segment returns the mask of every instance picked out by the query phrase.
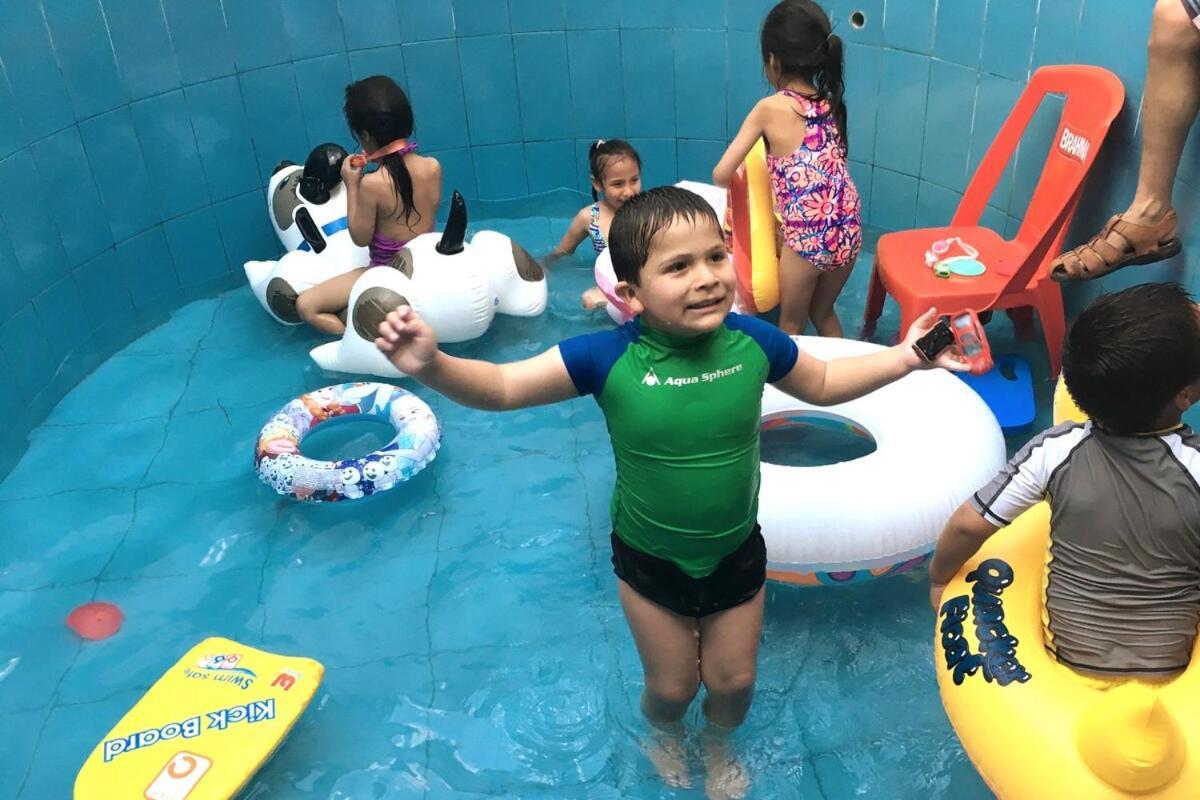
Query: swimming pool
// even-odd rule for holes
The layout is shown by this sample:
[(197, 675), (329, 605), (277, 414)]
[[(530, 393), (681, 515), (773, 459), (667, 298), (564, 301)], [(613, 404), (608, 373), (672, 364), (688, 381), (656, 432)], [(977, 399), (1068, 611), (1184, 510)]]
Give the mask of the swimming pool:
[[(204, 636), (221, 635), (273, 651), (316, 658), (327, 666), (325, 681), (296, 729), (243, 795), (248, 798), (622, 798), (701, 797), (701, 791), (666, 789), (641, 751), (640, 665), (616, 598), (608, 554), (608, 502), (613, 468), (603, 417), (590, 399), (500, 415), (464, 409), (419, 386), (411, 387), (433, 407), (445, 429), (436, 462), (405, 486), (362, 502), (313, 506), (279, 498), (251, 472), (252, 448), (263, 420), (299, 392), (340, 381), (307, 358), (316, 336), (271, 322), (245, 287), (182, 307), (164, 324), (112, 356), (68, 395), (31, 437), (30, 449), (0, 487), (0, 614), (0, 798), (65, 798), (88, 751), (169, 665)], [(841, 590), (770, 586), (756, 702), (736, 741), (753, 779), (750, 798), (988, 797), (943, 714), (933, 677), (927, 579), (923, 571)], [(550, 305), (542, 319), (497, 318), (487, 336), (450, 350), (505, 361), (531, 355), (567, 336), (610, 326), (607, 316), (582, 311), (577, 297), (592, 279), (584, 260), (567, 260), (552, 268)], [(73, 607), (94, 598), (118, 603), (127, 615), (122, 632), (107, 641), (82, 643), (61, 621)], [(471, 227), (501, 230), (537, 253), (549, 251), (568, 220), (532, 217), (483, 221)], [(381, 441), (379, 427), (348, 425), (313, 444), (328, 453), (362, 451)], [(871, 262), (864, 256), (838, 306), (848, 331), (855, 330)], [(989, 329), (998, 352), (1022, 350), (1046, 373), (1040, 343), (1016, 344), (1004, 322)], [(880, 337), (895, 335), (895, 311), (879, 328)]]

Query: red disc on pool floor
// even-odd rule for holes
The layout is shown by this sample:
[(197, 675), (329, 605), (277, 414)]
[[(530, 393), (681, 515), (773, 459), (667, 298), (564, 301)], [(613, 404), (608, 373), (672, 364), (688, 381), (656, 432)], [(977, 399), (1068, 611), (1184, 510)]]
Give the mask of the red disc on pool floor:
[(66, 619), (66, 625), (84, 639), (101, 640), (110, 637), (120, 629), (123, 621), (123, 614), (118, 606), (105, 602), (89, 602), (78, 607), (70, 613)]

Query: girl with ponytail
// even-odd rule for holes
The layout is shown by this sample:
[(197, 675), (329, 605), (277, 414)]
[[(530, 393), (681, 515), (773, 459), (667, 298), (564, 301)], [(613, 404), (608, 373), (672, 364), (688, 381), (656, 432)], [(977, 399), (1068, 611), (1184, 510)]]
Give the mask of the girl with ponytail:
[[(370, 265), (352, 270), (302, 292), (296, 300), (297, 310), (305, 321), (325, 333), (341, 336), (346, 326), (340, 315), (348, 306), (351, 287), (368, 267), (388, 265), (412, 238), (432, 230), (441, 194), (441, 167), (436, 159), (417, 155), (417, 142), (411, 138), (414, 131), (414, 112), (404, 91), (388, 76), (372, 76), (346, 86), (343, 112), (350, 130), (364, 152), (343, 159), (340, 175), (346, 186), (348, 229), (355, 244), (369, 248)], [(379, 168), (368, 174), (363, 169), (371, 162)]]
[(766, 15), (760, 36), (765, 76), (777, 92), (756, 104), (713, 172), (713, 182), (725, 187), (759, 138), (764, 139), (777, 214), (782, 221), (783, 246), (779, 262), (780, 328), (790, 334), (802, 334), (810, 318), (820, 336), (842, 337), (842, 328), (833, 308), (862, 246), (860, 196), (847, 168), (848, 141), (843, 72), (843, 46), (823, 9), (813, 0), (782, 0)]

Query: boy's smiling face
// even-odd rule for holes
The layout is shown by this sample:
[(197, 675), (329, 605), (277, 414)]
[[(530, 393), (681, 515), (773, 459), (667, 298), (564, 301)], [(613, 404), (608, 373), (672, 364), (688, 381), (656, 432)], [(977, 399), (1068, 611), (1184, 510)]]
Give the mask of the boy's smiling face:
[(710, 218), (701, 217), (693, 221), (678, 215), (669, 225), (659, 230), (651, 241), (647, 260), (638, 273), (638, 285), (620, 281), (616, 287), (617, 294), (653, 328), (680, 335), (698, 335), (717, 329), (732, 308), (736, 282), (736, 275), (720, 231)]

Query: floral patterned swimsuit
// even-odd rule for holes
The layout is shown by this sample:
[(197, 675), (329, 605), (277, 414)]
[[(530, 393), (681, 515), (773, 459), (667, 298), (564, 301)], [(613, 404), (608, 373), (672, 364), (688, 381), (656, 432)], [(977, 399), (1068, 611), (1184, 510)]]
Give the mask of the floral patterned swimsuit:
[(767, 153), (766, 160), (775, 198), (776, 210), (783, 222), (784, 243), (823, 272), (851, 265), (861, 249), (862, 241), (860, 196), (850, 175), (844, 149), (828, 101), (821, 98), (811, 98), (789, 90), (779, 92), (795, 102), (806, 126), (804, 140), (794, 152), (781, 158)]

